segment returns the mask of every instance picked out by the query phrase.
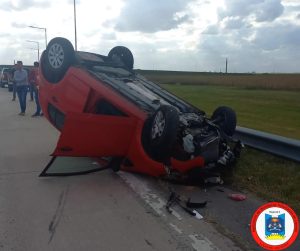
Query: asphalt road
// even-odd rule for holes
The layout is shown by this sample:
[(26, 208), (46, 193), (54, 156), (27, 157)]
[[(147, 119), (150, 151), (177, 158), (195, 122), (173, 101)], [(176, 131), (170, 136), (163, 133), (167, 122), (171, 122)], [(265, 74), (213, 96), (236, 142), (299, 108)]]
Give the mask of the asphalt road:
[[(256, 199), (249, 199), (247, 203), (238, 204), (229, 200), (224, 193), (219, 192), (214, 188), (207, 190), (193, 187), (171, 186), (168, 183), (151, 178), (122, 172), (116, 174), (109, 170), (82, 176), (39, 178), (39, 174), (50, 160), (49, 156), (55, 147), (59, 133), (43, 117), (31, 118), (30, 115), (34, 113), (34, 103), (28, 101), (28, 108), (26, 116), (18, 116), (19, 110), (18, 102), (12, 102), (10, 93), (5, 89), (0, 89), (0, 250), (125, 250), (201, 250), (205, 251), (218, 250), (259, 250), (251, 238), (248, 224), (252, 213), (262, 202)], [(200, 212), (205, 218), (200, 220), (189, 215), (180, 208), (175, 208), (172, 214), (167, 213), (164, 207), (170, 188), (179, 192), (184, 196), (190, 196), (196, 199), (205, 199), (210, 201), (208, 207)]]

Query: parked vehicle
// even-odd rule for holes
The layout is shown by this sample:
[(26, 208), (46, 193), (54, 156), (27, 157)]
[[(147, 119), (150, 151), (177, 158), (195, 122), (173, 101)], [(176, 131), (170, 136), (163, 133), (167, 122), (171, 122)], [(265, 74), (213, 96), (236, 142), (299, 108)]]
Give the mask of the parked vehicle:
[(12, 77), (11, 74), (11, 70), (8, 68), (3, 68), (1, 69), (0, 80), (0, 86), (3, 88), (9, 85), (9, 81), (10, 82)]
[(54, 38), (49, 43), (41, 58), (39, 73), (40, 81), (40, 101), (45, 117), (62, 133), (52, 156), (75, 156), (96, 157), (101, 161), (106, 160), (115, 171), (120, 169), (133, 172), (138, 172), (154, 176), (179, 177), (197, 173), (201, 170), (219, 170), (231, 165), (239, 155), (241, 146), (240, 142), (234, 142), (232, 138), (236, 127), (236, 114), (231, 108), (223, 106), (217, 108), (210, 119), (204, 112), (165, 90), (156, 84), (135, 73), (133, 69), (134, 59), (130, 50), (122, 46), (118, 46), (111, 49), (107, 56), (81, 51), (74, 51), (72, 44), (65, 38)]

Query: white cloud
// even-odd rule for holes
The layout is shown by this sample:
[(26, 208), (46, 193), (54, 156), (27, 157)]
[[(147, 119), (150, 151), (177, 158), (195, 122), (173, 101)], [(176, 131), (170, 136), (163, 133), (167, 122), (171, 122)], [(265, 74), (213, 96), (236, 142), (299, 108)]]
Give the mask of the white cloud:
[(284, 10), (284, 8), (282, 4), (281, 5), (281, 0), (265, 0), (262, 4), (258, 5), (258, 9), (256, 12), (256, 20), (257, 22), (272, 21), (279, 17), (280, 17)]
[[(237, 72), (274, 72), (289, 72), (300, 71), (297, 67), (300, 63), (300, 7), (299, 0), (166, 0), (161, 1), (157, 0), (150, 1), (142, 0), (104, 0), (100, 1), (90, 0), (76, 0), (78, 44), (79, 50), (85, 50), (106, 55), (113, 46), (120, 45), (126, 46), (131, 49), (134, 55), (136, 68), (155, 69), (182, 70), (217, 71), (224, 69), (225, 57), (229, 57), (229, 70)], [(41, 50), (45, 48), (45, 39), (43, 30), (27, 28), (31, 25), (47, 28), (48, 43), (52, 37), (61, 36), (65, 37), (74, 43), (73, 0), (2, 0), (0, 7), (1, 24), (0, 29), (0, 64), (12, 63), (14, 59), (20, 59), (29, 64), (36, 60), (37, 51), (30, 48), (35, 46), (25, 41), (30, 40), (39, 41)]]
[(3, 0), (0, 5), (0, 9), (7, 11), (22, 11), (31, 8), (45, 8), (50, 6), (50, 5), (49, 1), (45, 0)]
[(215, 25), (211, 25), (207, 26), (207, 28), (201, 33), (205, 35), (207, 34), (208, 35), (215, 35), (219, 33), (219, 26), (218, 26), (214, 24)]
[(29, 26), (23, 23), (12, 22), (11, 25), (12, 27), (17, 28), (26, 28)]
[(253, 19), (257, 22), (269, 22), (273, 21), (277, 18), (280, 17), (284, 10), (284, 6), (282, 5), (281, 0), (225, 0), (224, 8), (219, 8), (219, 19), (221, 20), (227, 17), (233, 17), (241, 19), (248, 19), (253, 20)]
[(189, 2), (192, 2), (192, 0), (165, 0), (161, 1), (137, 0), (127, 0), (124, 7), (121, 12), (117, 22), (115, 28), (120, 31), (136, 31), (147, 32), (151, 33), (163, 30), (169, 30), (178, 27), (178, 25), (184, 22), (188, 19), (188, 14), (184, 12), (186, 7)]
[(238, 17), (227, 17), (223, 19), (223, 23), (225, 28), (230, 29), (238, 29), (242, 28), (245, 24), (245, 22), (242, 18)]
[(253, 42), (254, 42), (258, 49), (259, 48), (265, 50), (277, 50), (281, 48), (287, 48), (291, 50), (292, 51), (296, 50), (300, 43), (300, 26), (288, 24), (289, 23), (285, 24), (278, 24), (275, 26), (267, 27), (263, 27), (259, 28), (256, 32), (256, 36)]

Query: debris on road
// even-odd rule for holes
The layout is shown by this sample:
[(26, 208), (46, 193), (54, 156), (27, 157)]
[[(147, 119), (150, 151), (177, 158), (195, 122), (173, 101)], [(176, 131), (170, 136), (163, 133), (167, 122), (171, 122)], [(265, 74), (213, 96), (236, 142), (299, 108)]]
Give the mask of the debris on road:
[(242, 194), (229, 194), (228, 197), (233, 200), (238, 201), (242, 201), (246, 199), (246, 195)]
[(221, 178), (220, 176), (212, 176), (214, 177), (209, 177), (204, 180), (204, 183), (207, 184), (218, 184), (223, 185), (224, 183), (224, 182)]
[(184, 202), (180, 197), (179, 195), (172, 191), (167, 202), (166, 207), (166, 208), (169, 213), (173, 213), (172, 212), (171, 206), (175, 204), (179, 205), (182, 209), (192, 216), (196, 217), (198, 219), (203, 219), (203, 217), (199, 212), (194, 209), (198, 208), (202, 208), (206, 206), (207, 202), (200, 202), (202, 203), (192, 202), (190, 201), (190, 197), (184, 204)]
[(197, 202), (191, 202), (190, 199), (190, 197), (186, 203), (186, 206), (189, 208), (202, 208), (206, 206), (207, 202), (208, 201), (200, 202), (201, 203)]

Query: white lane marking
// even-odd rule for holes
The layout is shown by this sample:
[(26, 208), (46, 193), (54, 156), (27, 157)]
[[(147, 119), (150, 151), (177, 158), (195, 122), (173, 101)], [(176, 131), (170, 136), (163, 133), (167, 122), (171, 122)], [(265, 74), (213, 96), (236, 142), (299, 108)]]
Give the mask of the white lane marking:
[[(163, 211), (165, 211), (166, 200), (162, 199), (158, 196), (147, 186), (145, 182), (133, 174), (121, 171), (120, 170), (117, 174), (147, 203), (157, 214), (163, 217), (167, 217), (166, 216)], [(213, 243), (201, 234), (195, 234), (187, 235), (179, 228), (175, 224), (169, 223), (170, 226), (178, 233), (185, 236), (191, 240), (191, 244), (194, 250), (199, 251), (220, 251)], [(179, 220), (184, 219), (172, 208), (172, 214)], [(196, 214), (195, 218), (199, 219), (204, 218), (195, 210), (194, 210)]]
[[(166, 201), (162, 199), (157, 195), (142, 181), (136, 177), (132, 174), (125, 172), (120, 171), (118, 174), (142, 199), (151, 207), (152, 207), (157, 214), (164, 217), (166, 216), (164, 212), (165, 210)], [(178, 220), (182, 220), (182, 218), (179, 213), (172, 209), (172, 215), (174, 215)]]
[(193, 235), (189, 235), (189, 238), (193, 241), (192, 246), (196, 251), (221, 251), (211, 243), (207, 238), (200, 234), (195, 234)]
[(179, 226), (174, 225), (176, 224), (170, 223), (169, 224), (174, 230), (180, 234), (184, 233), (183, 232), (182, 230), (177, 227)]

